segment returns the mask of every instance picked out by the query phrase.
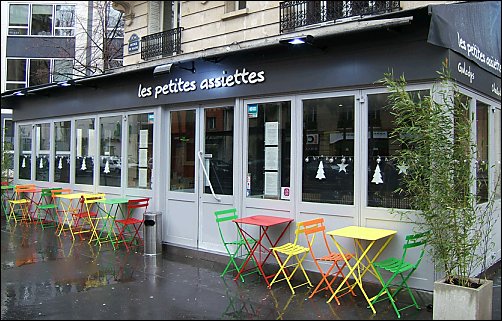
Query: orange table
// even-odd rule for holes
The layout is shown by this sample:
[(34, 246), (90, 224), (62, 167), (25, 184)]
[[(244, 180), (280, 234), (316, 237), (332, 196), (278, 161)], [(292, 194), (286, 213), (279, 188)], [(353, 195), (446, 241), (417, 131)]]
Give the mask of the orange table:
[[(263, 215), (256, 215), (233, 220), (246, 243), (248, 249), (250, 254), (245, 261), (237, 275), (235, 276), (234, 280), (238, 279), (242, 273), (246, 271), (246, 266), (252, 257), (257, 266), (269, 287), (270, 284), (268, 279), (273, 278), (275, 274), (267, 276), (263, 270), (263, 266), (268, 258), (272, 254), (271, 248), (276, 246), (286, 231), (293, 220), (292, 218)], [(284, 225), (282, 231), (275, 241), (272, 241), (272, 239), (268, 233), (270, 227)], [(244, 228), (245, 225), (250, 225), (259, 226), (260, 230), (258, 240), (252, 235), (247, 232)], [(247, 240), (250, 238), (256, 241), (252, 246)], [(266, 237), (270, 246), (265, 246), (263, 243)], [(257, 259), (256, 252), (259, 249), (259, 256)]]
[[(334, 297), (339, 306), (340, 303), (336, 294), (342, 291), (342, 287), (347, 281), (350, 276), (353, 276), (355, 283), (349, 286), (351, 289), (358, 285), (373, 312), (376, 312), (362, 285), (362, 279), (366, 273), (370, 268), (373, 270), (372, 274), (378, 278), (378, 275), (375, 270), (373, 263), (387, 246), (398, 231), (383, 229), (355, 226), (349, 226), (342, 228), (327, 232), (333, 240), (339, 252), (343, 257), (349, 270), (349, 272), (327, 302), (329, 303)], [(344, 254), (353, 252), (342, 247), (335, 237), (350, 238), (354, 240), (354, 245), (355, 249), (354, 254), (355, 262), (352, 266)], [(367, 255), (375, 243), (380, 240), (385, 240), (375, 255), (371, 258)], [(363, 263), (363, 258), (366, 262), (366, 264)]]

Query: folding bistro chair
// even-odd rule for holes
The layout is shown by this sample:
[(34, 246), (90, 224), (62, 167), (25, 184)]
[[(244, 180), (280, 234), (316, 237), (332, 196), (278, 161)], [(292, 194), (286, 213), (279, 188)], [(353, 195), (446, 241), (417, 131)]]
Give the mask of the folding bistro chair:
[(91, 239), (94, 233), (96, 233), (93, 220), (96, 220), (98, 216), (97, 210), (94, 210), (94, 205), (97, 200), (105, 198), (105, 194), (100, 194), (84, 194), (80, 200), (82, 205), (80, 211), (72, 214), (72, 219), (74, 224), (70, 227), (72, 235), (79, 234), (82, 240), (82, 233), (93, 233)]
[(35, 184), (27, 184), (23, 185), (16, 185), (14, 189), (14, 199), (9, 201), (9, 206), (10, 208), (8, 220), (9, 222), (12, 218), (16, 224), (19, 218), (20, 221), (31, 221), (31, 217), (29, 213), (29, 209), (31, 204), (31, 200), (23, 196), (24, 191), (29, 190), (35, 188)]
[[(128, 200), (127, 207), (127, 216), (125, 219), (121, 219), (115, 220), (115, 224), (117, 228), (118, 234), (118, 242), (124, 243), (127, 251), (136, 243), (136, 245), (142, 245), (143, 241), (139, 233), (144, 221), (143, 214), (146, 213), (149, 202), (149, 198), (142, 198), (138, 199), (134, 199)], [(133, 218), (133, 212), (137, 209), (143, 212), (141, 214), (141, 219)]]
[[(384, 300), (389, 299), (399, 319), (401, 316), (400, 311), (413, 306), (420, 310), (421, 308), (417, 303), (410, 289), (407, 284), (407, 281), (419, 265), (425, 252), (426, 240), (428, 232), (418, 234), (408, 235), (405, 237), (406, 242), (403, 246), (403, 253), (401, 258), (392, 257), (378, 262), (374, 262), (373, 265), (376, 269), (378, 276), (382, 285), (382, 288), (378, 294), (372, 299), (371, 303), (374, 304)], [(414, 303), (400, 308), (396, 307), (396, 296), (404, 287), (409, 294)], [(410, 251), (414, 252), (418, 254), (418, 259), (413, 263), (406, 261), (408, 255)], [(392, 273), (391, 277), (384, 283), (380, 270), (385, 270)], [(397, 276), (401, 276), (401, 282), (398, 284), (391, 284)], [(397, 286), (397, 290), (391, 291), (390, 286)], [(388, 296), (380, 299), (379, 299), (385, 292)]]
[(62, 230), (65, 236), (66, 234), (64, 227), (64, 224), (67, 223), (69, 227), (71, 225), (71, 221), (66, 217), (64, 209), (59, 206), (60, 202), (56, 195), (67, 194), (73, 193), (71, 189), (63, 188), (61, 189), (52, 189), (51, 191), (51, 195), (53, 202), (55, 206), (55, 212), (57, 216), (57, 221), (56, 234), (59, 236)]
[[(332, 296), (334, 292), (332, 285), (339, 275), (343, 280), (345, 277), (343, 270), (346, 264), (342, 255), (331, 251), (325, 231), (326, 229), (323, 218), (318, 218), (310, 220), (297, 223), (300, 228), (300, 232), (304, 234), (306, 238), (312, 258), (320, 273), (322, 278), (308, 298), (312, 298), (317, 293), (324, 290), (329, 290)], [(324, 246), (327, 251), (327, 254), (317, 257), (314, 251), (315, 245), (315, 239), (317, 235), (324, 241)], [(350, 292), (354, 296), (356, 296), (346, 280), (346, 285), (350, 291), (349, 291), (337, 297), (340, 297)], [(320, 265), (324, 263), (330, 264), (328, 269), (324, 273), (324, 269)], [(349, 261), (354, 255), (346, 252), (345, 258)], [(321, 288), (324, 283), (326, 285)]]
[[(46, 189), (42, 189), (39, 203), (36, 206), (36, 217), (38, 222), (43, 230), (47, 227), (56, 227), (58, 223), (58, 220), (56, 212), (57, 208), (56, 204), (53, 200), (52, 190), (60, 190), (63, 188), (48, 188)], [(48, 215), (50, 220), (48, 220)]]
[[(279, 271), (275, 275), (270, 284), (269, 289), (276, 282), (286, 280), (293, 294), (295, 294), (294, 289), (307, 284), (312, 287), (311, 282), (302, 264), (310, 249), (308, 248), (297, 244), (300, 232), (302, 233), (303, 226), (298, 223), (295, 232), (295, 238), (293, 243), (289, 242), (280, 246), (270, 248), (279, 265)], [(303, 272), (306, 282), (293, 286), (290, 281), (293, 277), (298, 268)], [(286, 259), (282, 262), (280, 255), (286, 255)], [(297, 261), (289, 264), (288, 264), (293, 257)], [(278, 278), (282, 274), (284, 278), (278, 279)], [(292, 268), (292, 271), (288, 271)]]
[[(239, 232), (235, 230), (235, 225), (231, 221), (238, 218), (236, 207), (230, 209), (215, 211), (214, 213), (218, 227), (221, 240), (229, 256), (229, 260), (224, 270), (220, 276), (223, 277), (228, 272), (239, 272), (245, 262), (250, 254), (249, 250), (246, 245), (246, 241)], [(237, 232), (237, 239), (232, 241), (227, 241), (228, 237), (226, 238), (222, 229), (226, 226), (230, 225), (230, 222), (233, 228), (232, 230)], [(247, 243), (252, 247), (257, 242), (253, 239), (247, 237)], [(241, 282), (245, 282), (243, 276), (256, 272), (254, 269), (253, 270), (240, 275)], [(236, 259), (242, 259), (241, 265), (237, 265)]]

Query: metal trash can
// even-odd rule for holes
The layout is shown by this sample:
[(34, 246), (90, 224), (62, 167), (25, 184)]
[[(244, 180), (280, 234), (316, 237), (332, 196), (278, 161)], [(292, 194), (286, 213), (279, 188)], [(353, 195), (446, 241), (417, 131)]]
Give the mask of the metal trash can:
[(144, 239), (144, 255), (155, 255), (162, 254), (162, 227), (161, 212), (146, 212), (144, 215), (144, 229), (143, 233)]

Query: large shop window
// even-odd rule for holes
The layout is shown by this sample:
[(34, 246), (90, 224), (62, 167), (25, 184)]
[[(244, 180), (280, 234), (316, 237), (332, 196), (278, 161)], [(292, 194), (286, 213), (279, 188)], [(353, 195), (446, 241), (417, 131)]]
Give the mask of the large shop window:
[(248, 104), (248, 153), (247, 176), (247, 197), (256, 198), (289, 200), (290, 177), (291, 133), (291, 103), (288, 101), (284, 102), (277, 102), (254, 104)]
[(99, 161), (100, 167), (100, 179), (99, 184), (102, 186), (106, 186), (121, 187), (121, 170), (122, 164), (121, 160), (122, 152), (121, 150), (122, 146), (121, 142), (122, 140), (122, 116), (112, 116), (110, 117), (104, 117), (100, 118), (100, 157)]
[(36, 179), (38, 181), (49, 181), (50, 163), (50, 123), (44, 123), (42, 124), (37, 124), (35, 127), (36, 164), (35, 165)]
[(354, 96), (347, 96), (305, 100), (303, 102), (303, 148), (302, 201), (337, 204), (354, 204)]
[(483, 102), (477, 101), (476, 104), (476, 177), (476, 188), (478, 200), (480, 203), (488, 201), (489, 179), (489, 168), (488, 149), (489, 143), (488, 118), (489, 106)]
[[(407, 166), (396, 159), (397, 152), (403, 147), (389, 137), (394, 128), (394, 118), (387, 101), (389, 94), (380, 94), (368, 95), (368, 161), (367, 165), (368, 177), (368, 194), (367, 205), (373, 207), (396, 208), (409, 209), (410, 205), (408, 200), (403, 193), (396, 193), (397, 188), (405, 188), (401, 178), (407, 174)], [(428, 90), (410, 92), (414, 100), (431, 94)]]
[(32, 125), (20, 125), (19, 128), (19, 179), (26, 179), (31, 180), (31, 165), (32, 143)]
[(130, 115), (128, 117), (129, 132), (128, 143), (128, 181), (127, 186), (130, 188), (138, 188), (151, 189), (152, 179), (151, 181), (153, 161), (153, 140), (154, 118), (154, 113), (144, 113), (146, 114)]
[(70, 156), (71, 134), (71, 121), (60, 121), (54, 123), (54, 127), (55, 142), (54, 146), (55, 152), (55, 163), (53, 167), (54, 169), (54, 182), (66, 183), (70, 183)]
[[(233, 107), (223, 107), (221, 108), (215, 108), (205, 109), (205, 155), (206, 169), (208, 169), (210, 180), (216, 194), (233, 195), (233, 130), (234, 126), (233, 117)], [(204, 193), (211, 193), (209, 184), (206, 181), (204, 188)]]
[(76, 134), (76, 138), (75, 183), (78, 184), (93, 185), (94, 161), (94, 155), (96, 155), (96, 146), (95, 123), (95, 119), (79, 119), (75, 121)]
[(187, 192), (194, 193), (195, 173), (195, 117), (196, 113), (195, 110), (187, 110), (185, 111), (179, 111), (171, 112), (171, 161), (170, 190), (173, 191)]

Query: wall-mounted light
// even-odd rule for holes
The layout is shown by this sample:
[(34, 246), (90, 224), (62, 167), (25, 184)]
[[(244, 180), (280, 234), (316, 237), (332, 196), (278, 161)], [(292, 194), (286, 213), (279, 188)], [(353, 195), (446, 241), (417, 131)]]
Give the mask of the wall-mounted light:
[(153, 75), (156, 76), (164, 74), (166, 74), (170, 73), (171, 69), (173, 65), (172, 63), (168, 63), (170, 64), (165, 64), (157, 66), (154, 68)]
[(17, 92), (13, 93), (13, 95), (18, 96), (25, 96), (25, 91), (21, 91), (21, 90), (19, 91), (15, 91)]
[(92, 88), (97, 89), (97, 86), (85, 84), (81, 82), (77, 83), (76, 80), (72, 79), (68, 80), (66, 80), (58, 82), (57, 85), (57, 86), (61, 87), (80, 86), (88, 87)]
[(193, 61), (191, 62), (192, 66), (191, 68), (182, 67), (181, 65), (177, 64), (171, 63), (160, 65), (155, 67), (153, 71), (153, 76), (157, 76), (170, 73), (173, 68), (176, 68), (190, 71), (195, 74), (196, 70), (194, 61)]
[(298, 36), (287, 38), (286, 38), (279, 40), (279, 43), (289, 45), (295, 45), (308, 44), (312, 45), (314, 40), (314, 37), (310, 35), (301, 35), (303, 36)]

